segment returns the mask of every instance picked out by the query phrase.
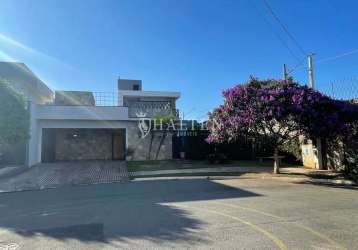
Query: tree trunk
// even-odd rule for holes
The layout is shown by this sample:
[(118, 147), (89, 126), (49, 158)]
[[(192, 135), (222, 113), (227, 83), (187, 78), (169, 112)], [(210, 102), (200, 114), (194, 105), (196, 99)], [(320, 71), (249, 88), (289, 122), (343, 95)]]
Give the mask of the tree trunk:
[(154, 132), (152, 131), (150, 132), (151, 134), (150, 144), (148, 150), (147, 160), (150, 160), (151, 158), (151, 154), (152, 148), (154, 137)]
[(278, 153), (278, 149), (276, 148), (275, 147), (274, 154), (274, 174), (278, 174), (280, 173), (280, 169), (278, 168), (280, 168), (279, 163)]
[(164, 143), (164, 141), (167, 135), (167, 133), (168, 132), (164, 131), (161, 138), (156, 154), (155, 159), (157, 160), (162, 146)]

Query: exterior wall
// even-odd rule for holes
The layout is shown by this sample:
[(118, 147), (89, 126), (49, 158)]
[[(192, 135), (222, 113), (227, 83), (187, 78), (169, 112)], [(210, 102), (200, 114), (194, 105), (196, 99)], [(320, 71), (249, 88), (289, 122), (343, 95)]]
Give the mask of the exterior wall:
[[(108, 121), (78, 120), (40, 120), (38, 123), (38, 134), (42, 134), (42, 128), (106, 128), (110, 129), (121, 128), (126, 128), (126, 142), (128, 155), (127, 160), (141, 160), (154, 159), (160, 142), (161, 134), (156, 132), (152, 142), (152, 149), (150, 154), (149, 151), (151, 139), (151, 135), (146, 136), (143, 140), (140, 136), (140, 133), (137, 121)], [(168, 134), (162, 146), (158, 156), (158, 160), (172, 159), (172, 135)], [(36, 152), (32, 151), (33, 159), (31, 165), (41, 162), (41, 141), (42, 137), (38, 136), (38, 140), (34, 140), (33, 144), (38, 145)]]
[(54, 95), (52, 91), (23, 63), (9, 62), (0, 62), (0, 78), (4, 79), (10, 83), (16, 90), (25, 95), (27, 99), (31, 101), (36, 103), (41, 104), (49, 103), (53, 101)]
[(118, 89), (119, 91), (124, 90), (134, 90), (133, 87), (134, 85), (138, 85), (139, 89), (138, 89), (139, 91), (142, 90), (142, 81), (140, 80), (136, 80), (122, 79), (118, 79)]
[(18, 143), (16, 144), (9, 146), (11, 147), (1, 148), (0, 146), (0, 165), (1, 163), (10, 164), (25, 164), (26, 159), (26, 143)]
[(42, 135), (42, 131), (40, 127), (39, 128), (39, 123), (37, 119), (36, 120), (37, 105), (33, 103), (29, 102), (30, 116), (30, 138), (28, 142), (27, 153), (27, 166), (31, 166), (40, 162), (41, 160), (41, 149)]
[[(131, 122), (128, 126), (127, 135), (128, 139), (127, 150), (128, 155), (126, 160), (154, 160), (156, 156), (157, 151), (159, 147), (162, 136), (162, 133), (158, 132), (154, 132), (153, 140), (152, 138), (152, 134), (148, 134), (145, 138), (141, 138), (141, 135), (138, 126), (137, 122)], [(172, 134), (168, 134), (165, 139), (161, 148), (158, 155), (158, 160), (163, 160), (172, 159)], [(151, 146), (151, 141), (153, 142)]]
[(133, 99), (130, 100), (126, 99), (124, 101), (124, 106), (128, 106), (128, 114), (130, 118), (134, 118), (138, 116), (136, 115), (142, 113), (146, 114), (146, 117), (155, 117), (159, 115), (176, 115), (176, 112), (175, 105), (171, 104), (173, 103), (172, 99), (168, 98), (163, 98), (159, 99), (155, 98), (150, 99), (148, 98), (144, 99), (138, 98), (137, 100)]
[[(124, 107), (109, 107), (87, 106), (67, 106), (39, 105), (31, 104), (31, 125), (30, 132), (31, 136), (28, 148), (28, 165), (30, 166), (41, 162), (42, 132), (42, 128), (109, 128), (113, 129), (118, 128), (126, 128), (126, 139), (127, 151), (129, 154), (128, 160), (140, 160), (155, 159), (157, 150), (159, 146), (161, 138), (161, 134), (157, 132), (154, 134), (153, 138), (149, 135), (143, 139), (140, 136), (140, 132), (138, 128), (138, 119), (131, 120), (128, 116), (128, 108)], [(157, 159), (172, 159), (172, 135), (168, 134), (165, 139), (160, 151)]]
[(88, 106), (95, 106), (95, 100), (94, 96), (92, 92), (82, 91), (55, 91), (55, 105), (77, 105)]
[(126, 106), (126, 100), (132, 99), (141, 100), (149, 99), (154, 100), (171, 100), (172, 103), (174, 103), (173, 107), (175, 108), (175, 102), (179, 97), (180, 99), (180, 93), (178, 92), (171, 92), (151, 91), (142, 91), (124, 90), (120, 90), (118, 93), (118, 106)]
[[(33, 117), (31, 118), (30, 137), (28, 149), (28, 166), (31, 166), (41, 162), (42, 132), (42, 128), (102, 128), (111, 129), (122, 128), (126, 129), (129, 122), (121, 121), (116, 121), (100, 120), (102, 121), (94, 120), (37, 120)], [(36, 108), (36, 105), (32, 105), (32, 109)], [(127, 140), (126, 143), (127, 146)]]
[(84, 129), (80, 130), (76, 129), (60, 129), (56, 131), (55, 158), (55, 160), (96, 160), (107, 160), (112, 159), (112, 139), (111, 132), (109, 131), (98, 129)]
[(123, 120), (128, 120), (128, 108), (124, 107), (111, 107), (89, 106), (63, 106), (41, 105), (37, 106), (36, 118), (44, 120), (97, 120), (95, 121), (101, 120), (105, 121), (112, 120), (110, 121)]
[(310, 144), (305, 144), (301, 145), (302, 153), (302, 157), (303, 165), (308, 168), (317, 169), (318, 169), (319, 166), (318, 165), (317, 151), (314, 147), (312, 143), (308, 143)]
[(39, 120), (39, 126), (41, 129), (44, 128), (97, 128), (110, 129), (123, 128), (127, 128), (129, 122), (127, 121), (121, 121), (99, 120), (47, 120), (43, 119), (45, 120)]

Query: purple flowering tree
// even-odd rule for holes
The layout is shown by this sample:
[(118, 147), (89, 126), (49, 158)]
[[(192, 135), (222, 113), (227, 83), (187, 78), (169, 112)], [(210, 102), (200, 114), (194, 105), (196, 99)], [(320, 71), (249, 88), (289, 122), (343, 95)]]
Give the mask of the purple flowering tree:
[(207, 140), (210, 143), (214, 142), (218, 143), (236, 141), (240, 136), (245, 136), (253, 138), (260, 136), (269, 141), (275, 149), (274, 158), (274, 173), (279, 173), (278, 156), (278, 148), (286, 142), (296, 138), (300, 135), (305, 135), (311, 138), (334, 136), (345, 131), (352, 107), (343, 102), (333, 100), (325, 96), (318, 92), (296, 83), (273, 80), (266, 80), (262, 81), (255, 78), (251, 78), (248, 83), (235, 86), (223, 92), (224, 99), (224, 103), (213, 111), (209, 116), (209, 126), (210, 134)]

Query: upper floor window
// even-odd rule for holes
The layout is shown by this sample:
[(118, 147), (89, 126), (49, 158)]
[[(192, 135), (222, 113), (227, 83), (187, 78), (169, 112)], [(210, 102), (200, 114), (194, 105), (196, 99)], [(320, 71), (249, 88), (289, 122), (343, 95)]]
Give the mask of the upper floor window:
[(140, 85), (137, 84), (133, 85), (133, 90), (139, 90), (139, 86)]

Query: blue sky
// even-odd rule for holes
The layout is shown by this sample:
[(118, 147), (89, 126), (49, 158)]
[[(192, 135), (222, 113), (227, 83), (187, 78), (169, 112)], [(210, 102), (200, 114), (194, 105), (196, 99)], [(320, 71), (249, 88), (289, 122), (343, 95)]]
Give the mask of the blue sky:
[[(281, 78), (283, 62), (291, 69), (305, 57), (269, 13), (261, 0), (120, 0), (36, 0), (0, 0), (0, 60), (12, 60), (24, 62), (53, 89), (105, 91), (115, 91), (117, 78), (142, 79), (145, 90), (160, 90), (179, 91), (183, 94), (178, 107), (191, 118), (200, 118), (208, 111), (222, 102), (221, 91), (237, 83), (244, 82), (251, 74), (261, 78)], [(317, 63), (315, 75), (318, 88), (328, 90), (332, 81), (338, 81), (344, 78), (358, 76), (358, 53), (325, 62), (320, 60), (358, 49), (357, 15), (358, 1), (317, 0), (298, 1), (268, 0), (272, 8), (306, 52), (314, 52)], [(293, 77), (302, 83), (307, 83), (307, 70), (302, 66), (292, 73)], [(291, 55), (277, 36), (277, 33), (288, 45), (296, 56)]]

